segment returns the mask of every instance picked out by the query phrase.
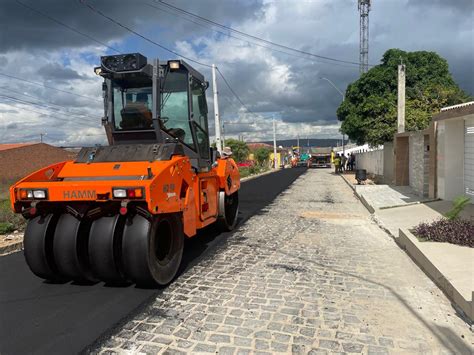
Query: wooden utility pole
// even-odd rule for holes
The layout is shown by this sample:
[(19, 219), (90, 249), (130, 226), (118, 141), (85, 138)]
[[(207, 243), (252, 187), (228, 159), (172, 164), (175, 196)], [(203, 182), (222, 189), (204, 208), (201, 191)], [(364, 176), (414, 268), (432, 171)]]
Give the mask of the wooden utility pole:
[(398, 128), (397, 133), (401, 133), (405, 132), (405, 88), (406, 76), (405, 69), (406, 69), (404, 64), (400, 64), (398, 67), (398, 104), (397, 108)]

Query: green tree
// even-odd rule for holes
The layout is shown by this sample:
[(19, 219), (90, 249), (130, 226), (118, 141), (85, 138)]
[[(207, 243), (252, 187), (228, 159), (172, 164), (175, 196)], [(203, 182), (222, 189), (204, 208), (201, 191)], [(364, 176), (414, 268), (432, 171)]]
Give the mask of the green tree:
[(459, 88), (450, 74), (447, 61), (434, 52), (421, 51), (415, 52), (407, 52), (397, 49), (389, 49), (383, 56), (381, 64), (372, 68), (358, 79), (347, 87), (345, 100), (337, 110), (338, 119), (342, 121), (341, 131), (359, 144), (368, 143), (372, 145), (379, 145), (392, 140), (397, 128), (397, 86), (398, 66), (402, 60), (406, 66), (406, 130), (417, 130), (427, 128), (433, 114), (438, 112), (442, 107), (462, 103), (470, 100), (469, 96)]
[(231, 148), (233, 155), (234, 160), (238, 162), (241, 162), (247, 160), (249, 155), (249, 148), (246, 143), (235, 139), (226, 139), (225, 141), (225, 145)]
[(259, 165), (263, 166), (264, 165), (266, 161), (268, 161), (270, 154), (270, 150), (269, 148), (261, 147), (259, 148), (258, 148), (253, 152), (254, 154), (255, 159)]

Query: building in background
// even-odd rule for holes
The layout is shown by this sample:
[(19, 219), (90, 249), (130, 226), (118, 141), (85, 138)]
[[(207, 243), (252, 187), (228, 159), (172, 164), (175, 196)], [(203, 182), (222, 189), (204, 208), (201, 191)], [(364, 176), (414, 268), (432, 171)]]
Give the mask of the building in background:
[(0, 183), (5, 184), (24, 177), (33, 172), (49, 165), (68, 160), (75, 159), (75, 153), (43, 143), (20, 143), (18, 144), (0, 144)]

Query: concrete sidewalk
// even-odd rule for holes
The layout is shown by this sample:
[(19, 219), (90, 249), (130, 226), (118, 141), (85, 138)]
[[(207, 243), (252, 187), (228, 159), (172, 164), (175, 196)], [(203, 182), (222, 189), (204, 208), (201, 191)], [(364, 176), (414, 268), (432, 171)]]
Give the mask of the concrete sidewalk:
[[(422, 222), (430, 222), (442, 218), (444, 214), (452, 208), (452, 202), (439, 200), (435, 201), (425, 199), (417, 195), (408, 187), (398, 187), (386, 185), (355, 185), (343, 175), (344, 180), (352, 187), (356, 194), (373, 215), (378, 224), (390, 234), (396, 241), (414, 260), (427, 275), (435, 281), (456, 306), (458, 311), (471, 322), (473, 321), (474, 267), (474, 249), (448, 243), (426, 242), (421, 242), (409, 231)], [(461, 217), (470, 220), (474, 220), (474, 206), (470, 205), (462, 212)]]

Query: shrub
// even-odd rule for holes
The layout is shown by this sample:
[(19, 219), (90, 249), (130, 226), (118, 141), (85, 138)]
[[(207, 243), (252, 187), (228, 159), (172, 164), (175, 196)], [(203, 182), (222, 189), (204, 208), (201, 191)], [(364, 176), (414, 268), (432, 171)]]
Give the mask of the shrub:
[(465, 196), (460, 196), (456, 198), (455, 198), (453, 202), (453, 208), (448, 212), (445, 215), (447, 219), (452, 220), (457, 219), (464, 208), (469, 204), (471, 200), (469, 197)]
[(249, 152), (249, 148), (245, 142), (233, 139), (226, 139), (225, 141), (225, 145), (231, 148), (232, 152), (232, 156), (233, 158), (236, 162), (240, 162), (244, 161), (248, 159)]
[(255, 150), (254, 153), (255, 158), (259, 165), (264, 165), (266, 161), (270, 158), (270, 149), (265, 147), (260, 147)]
[(13, 224), (6, 222), (0, 222), (0, 235), (2, 234), (6, 234), (14, 231), (15, 229), (13, 225)]
[(0, 200), (0, 224), (7, 225), (12, 225), (14, 229), (19, 229), (21, 230), (25, 228), (26, 222), (22, 215), (14, 213), (11, 209), (9, 200)]
[(467, 220), (459, 219), (448, 219), (444, 218), (430, 223), (421, 223), (413, 229), (413, 233), (422, 240), (440, 242), (445, 242), (465, 246), (474, 247), (474, 223)]

